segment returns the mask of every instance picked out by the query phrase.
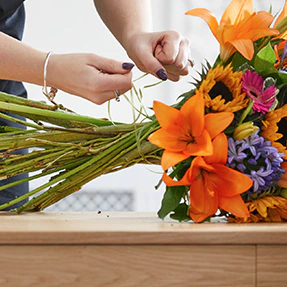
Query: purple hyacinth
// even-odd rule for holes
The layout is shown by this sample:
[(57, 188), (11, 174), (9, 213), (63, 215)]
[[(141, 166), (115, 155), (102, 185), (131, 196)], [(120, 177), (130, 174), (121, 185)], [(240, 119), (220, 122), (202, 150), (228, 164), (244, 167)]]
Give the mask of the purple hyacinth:
[(258, 195), (267, 190), (272, 186), (275, 186), (277, 182), (285, 171), (280, 166), (281, 162), (283, 162), (284, 153), (279, 153), (277, 149), (271, 145), (271, 142), (258, 135), (259, 130), (257, 132), (245, 139), (236, 141), (232, 138), (228, 138), (228, 166), (245, 174), (253, 180), (253, 187), (248, 191), (248, 195)]

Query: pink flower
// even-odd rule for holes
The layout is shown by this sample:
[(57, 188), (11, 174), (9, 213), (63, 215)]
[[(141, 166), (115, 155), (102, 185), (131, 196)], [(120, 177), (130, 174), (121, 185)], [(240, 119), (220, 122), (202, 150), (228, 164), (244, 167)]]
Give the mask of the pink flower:
[(275, 85), (273, 85), (269, 87), (264, 90), (263, 88), (264, 80), (260, 75), (255, 72), (248, 70), (243, 74), (242, 79), (242, 89), (250, 98), (254, 103), (252, 108), (254, 113), (255, 112), (260, 112), (264, 114), (268, 112), (269, 108), (271, 107), (274, 102), (275, 98), (276, 89)]

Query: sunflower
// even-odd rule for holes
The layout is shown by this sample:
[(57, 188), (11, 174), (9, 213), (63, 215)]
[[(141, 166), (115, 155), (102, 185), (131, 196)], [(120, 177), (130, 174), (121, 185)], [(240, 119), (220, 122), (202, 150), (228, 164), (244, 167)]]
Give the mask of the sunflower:
[(231, 217), (227, 219), (231, 222), (240, 223), (244, 223), (255, 222), (253, 223), (262, 222), (278, 222), (287, 221), (287, 198), (279, 196), (265, 196), (265, 197), (248, 202), (245, 203), (250, 213), (250, 218), (236, 218), (238, 217), (233, 218)]
[(283, 159), (287, 160), (287, 151), (286, 147), (287, 135), (287, 104), (282, 107), (276, 110), (274, 110), (268, 113), (264, 121), (262, 121), (263, 125), (261, 129), (262, 130), (261, 135), (261, 136), (270, 141), (274, 147), (278, 149), (279, 152), (283, 152), (285, 154)]
[(225, 67), (218, 65), (214, 68), (211, 68), (208, 72), (206, 76), (202, 81), (197, 91), (203, 95), (205, 100), (205, 106), (213, 111), (220, 112), (236, 112), (244, 108), (248, 105), (248, 99), (245, 93), (241, 91), (242, 85), (242, 72), (233, 72), (230, 64)]

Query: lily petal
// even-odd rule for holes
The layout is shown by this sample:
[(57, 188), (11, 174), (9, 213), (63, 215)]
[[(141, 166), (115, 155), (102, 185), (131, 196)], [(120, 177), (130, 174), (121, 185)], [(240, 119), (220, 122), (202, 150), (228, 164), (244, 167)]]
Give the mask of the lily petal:
[(189, 120), (188, 124), (189, 124), (192, 136), (196, 137), (201, 135), (204, 127), (204, 99), (202, 94), (198, 93), (197, 93), (187, 101), (184, 104), (180, 110), (180, 113), (183, 114), (185, 118)]
[(221, 18), (220, 25), (229, 24), (236, 25), (241, 21), (253, 13), (253, 1), (251, 0), (233, 0), (228, 6), (225, 11)]
[(253, 58), (254, 52), (254, 46), (252, 40), (248, 39), (238, 39), (230, 42), (231, 46), (232, 44), (236, 50), (243, 55), (246, 59), (250, 60)]
[(190, 189), (190, 217), (196, 222), (202, 222), (208, 217), (216, 213), (216, 212), (218, 208), (218, 199), (217, 194), (213, 194), (209, 192), (208, 187), (208, 183), (206, 183), (204, 178), (203, 177), (199, 175), (195, 181), (191, 184)]
[(238, 217), (246, 218), (250, 216), (250, 214), (243, 200), (240, 195), (236, 195), (238, 196), (230, 197), (232, 198), (219, 197), (218, 201), (219, 207), (228, 212), (229, 212)]
[(199, 17), (205, 21), (208, 25), (214, 36), (217, 38), (216, 32), (218, 28), (218, 23), (216, 17), (208, 10), (204, 8), (195, 8), (197, 9), (193, 9), (186, 12), (185, 14), (188, 15)]
[(229, 198), (242, 193), (246, 191), (253, 186), (253, 182), (249, 177), (238, 171), (232, 169), (224, 165), (220, 164), (212, 164), (215, 170), (214, 174), (212, 177), (212, 179), (218, 187), (218, 191), (219, 197), (227, 197)]
[(179, 127), (175, 126), (174, 127), (170, 127), (168, 131), (165, 129), (161, 128), (153, 133), (148, 138), (150, 142), (162, 148), (167, 149), (170, 151), (177, 152), (184, 151), (182, 150), (186, 149), (187, 143), (178, 139), (181, 134), (181, 130)]
[(234, 118), (234, 114), (230, 112), (222, 112), (218, 113), (210, 113), (205, 116), (205, 128), (208, 132), (211, 138), (212, 139), (222, 132), (230, 125)]
[(157, 119), (160, 125), (164, 128), (173, 124), (175, 125), (179, 114), (179, 112), (178, 110), (174, 108), (157, 101), (154, 101), (153, 105), (153, 109), (155, 113)]
[(280, 23), (287, 15), (287, 0), (285, 3), (282, 11), (278, 17), (274, 24), (275, 29), (279, 23), (280, 25)]
[(183, 153), (188, 155), (191, 156), (207, 156), (212, 154), (213, 152), (213, 148), (210, 136), (207, 131), (208, 130), (203, 130), (201, 136), (197, 137), (195, 137), (195, 143), (189, 143)]
[(223, 133), (222, 133), (217, 136), (214, 139), (212, 143), (213, 145), (213, 154), (210, 156), (205, 156), (204, 159), (207, 164), (209, 164), (216, 163), (225, 165), (227, 161), (228, 149), (228, 141), (226, 135)]
[(236, 30), (237, 38), (250, 38), (246, 35), (253, 30), (261, 29), (265, 29), (267, 31), (271, 31), (273, 30), (278, 31), (275, 29), (270, 29), (269, 27), (275, 18), (269, 13), (265, 11), (260, 11), (257, 13), (253, 13), (247, 20), (243, 22), (238, 25)]
[(165, 170), (166, 170), (173, 166), (174, 166), (180, 162), (190, 157), (190, 156), (183, 153), (179, 153), (173, 152), (166, 150), (163, 153), (161, 160), (161, 165), (164, 171)]
[(177, 181), (174, 180), (164, 172), (162, 178), (162, 179), (166, 185), (167, 186), (188, 186), (190, 185), (189, 176), (189, 168), (183, 177), (183, 178)]

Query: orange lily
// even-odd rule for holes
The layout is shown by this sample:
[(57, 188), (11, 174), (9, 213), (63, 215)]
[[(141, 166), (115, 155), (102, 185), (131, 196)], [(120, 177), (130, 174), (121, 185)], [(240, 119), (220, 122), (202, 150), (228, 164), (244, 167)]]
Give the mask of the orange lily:
[(204, 102), (203, 95), (199, 93), (196, 94), (183, 104), (180, 110), (174, 108), (166, 105), (160, 102), (154, 101), (153, 109), (154, 109), (156, 118), (161, 126), (161, 128), (149, 136), (149, 141), (158, 146), (165, 149), (162, 156), (161, 164), (164, 170), (166, 170), (172, 166), (192, 156), (204, 156), (213, 154), (213, 149), (211, 140), (225, 129), (232, 121), (234, 117), (234, 114), (230, 112), (212, 113), (204, 116)]
[(206, 219), (206, 218), (215, 214), (218, 208), (220, 208), (238, 217), (250, 217), (249, 212), (243, 200), (240, 195), (251, 187), (253, 183), (250, 178), (243, 174), (226, 166), (227, 159), (228, 145), (226, 134), (220, 133), (213, 141), (213, 147), (214, 151), (213, 155), (202, 157), (198, 156), (192, 161), (191, 166), (181, 180), (175, 181), (164, 173), (163, 180), (167, 186), (190, 186), (190, 217), (196, 222), (201, 222)]
[(283, 8), (282, 11), (276, 20), (274, 24), (275, 29), (280, 23), (287, 15), (287, 2), (286, 0)]
[(270, 13), (263, 11), (257, 13), (253, 11), (253, 4), (252, 0), (233, 0), (226, 8), (219, 25), (215, 17), (209, 10), (202, 8), (198, 8), (190, 10), (185, 14), (200, 17), (207, 23), (213, 34), (220, 44), (220, 57), (223, 62), (225, 62), (237, 51), (243, 55), (246, 59), (251, 60), (254, 54), (254, 42), (259, 39), (268, 36), (276, 36), (279, 32), (275, 29), (269, 27), (274, 18)]
[[(283, 24), (281, 23), (287, 15), (287, 1), (286, 1), (282, 10), (282, 11), (276, 20), (274, 24), (274, 26), (275, 28), (280, 29), (280, 24)], [(287, 38), (287, 32), (286, 30), (284, 31), (281, 30), (281, 32), (278, 36), (278, 38), (286, 40)]]

